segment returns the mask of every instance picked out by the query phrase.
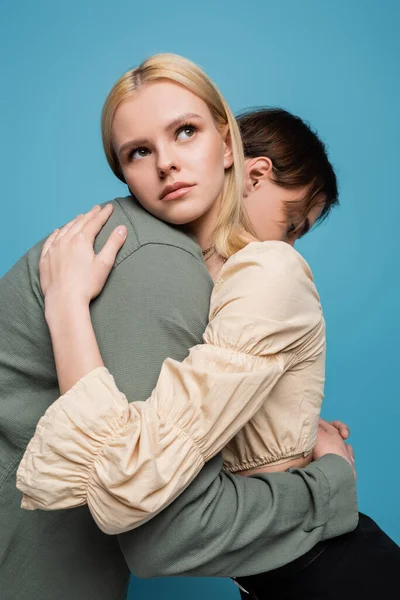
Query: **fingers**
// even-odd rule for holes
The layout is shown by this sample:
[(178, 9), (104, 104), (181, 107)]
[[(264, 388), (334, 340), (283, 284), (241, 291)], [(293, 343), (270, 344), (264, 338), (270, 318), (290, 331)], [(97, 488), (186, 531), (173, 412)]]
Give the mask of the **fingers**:
[(71, 238), (75, 233), (81, 230), (87, 221), (89, 219), (95, 214), (101, 210), (100, 206), (96, 205), (89, 211), (85, 214), (80, 214), (72, 220), (67, 223), (61, 228), (58, 230), (58, 234), (53, 242), (57, 242), (62, 239), (65, 235), (69, 233)]
[(327, 432), (332, 434), (335, 431), (339, 433), (344, 440), (348, 438), (350, 434), (350, 430), (346, 424), (338, 420), (328, 422), (320, 418), (319, 422), (319, 426)]
[(108, 220), (111, 215), (113, 211), (113, 204), (108, 204), (100, 210), (90, 216), (84, 224), (82, 231), (87, 239), (93, 244), (97, 235)]
[(47, 239), (43, 246), (41, 254), (41, 258), (44, 258), (52, 245), (60, 240), (68, 234), (69, 239), (83, 230), (87, 236), (89, 240), (93, 243), (96, 236), (109, 218), (113, 211), (113, 204), (109, 204), (102, 208), (100, 206), (96, 205), (89, 211), (85, 214), (81, 214), (66, 224), (61, 228), (54, 231)]
[(72, 220), (64, 225), (60, 230), (59, 228), (59, 232), (55, 240), (55, 242), (57, 242), (64, 237), (75, 223), (82, 218), (83, 218), (84, 215), (80, 214)]
[[(96, 205), (89, 211), (83, 215), (79, 215), (76, 219), (65, 226), (66, 230), (63, 235), (69, 234), (68, 235), (69, 238), (84, 230), (88, 224), (95, 220), (98, 215), (102, 213), (105, 209), (97, 205)], [(110, 207), (113, 208), (112, 205), (108, 205), (104, 208)], [(111, 214), (112, 210), (108, 214), (107, 220)], [(96, 233), (96, 235), (101, 228), (100, 227)], [(63, 236), (59, 236), (58, 240), (59, 238)]]
[(339, 420), (334, 420), (336, 421), (331, 421), (330, 424), (338, 430), (340, 434), (343, 439), (347, 439), (350, 435), (350, 431), (347, 425)]
[(50, 249), (57, 237), (60, 229), (56, 229), (47, 239), (43, 245), (40, 258), (43, 259), (46, 255), (49, 249)]
[(319, 427), (326, 432), (330, 434), (331, 434), (337, 431), (336, 430), (331, 424), (324, 420), (325, 419), (320, 418), (319, 421)]
[(126, 239), (127, 235), (127, 228), (124, 226), (119, 226), (112, 232), (106, 243), (102, 249), (97, 256), (96, 260), (102, 262), (107, 269), (111, 269), (115, 261), (116, 255), (123, 245)]

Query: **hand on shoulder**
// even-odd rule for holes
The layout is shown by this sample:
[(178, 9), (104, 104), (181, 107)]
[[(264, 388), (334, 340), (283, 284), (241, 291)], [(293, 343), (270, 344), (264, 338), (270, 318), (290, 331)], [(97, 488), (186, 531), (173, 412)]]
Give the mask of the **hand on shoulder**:
[(43, 246), (39, 263), (40, 282), (45, 299), (47, 312), (49, 303), (67, 302), (73, 299), (89, 304), (102, 290), (113, 266), (117, 253), (125, 242), (127, 231), (125, 226), (117, 227), (111, 234), (101, 251), (96, 255), (94, 251), (94, 242), (96, 237), (113, 212), (113, 205), (109, 204), (102, 208), (97, 205), (84, 215), (80, 215), (60, 229), (56, 229), (49, 237)]

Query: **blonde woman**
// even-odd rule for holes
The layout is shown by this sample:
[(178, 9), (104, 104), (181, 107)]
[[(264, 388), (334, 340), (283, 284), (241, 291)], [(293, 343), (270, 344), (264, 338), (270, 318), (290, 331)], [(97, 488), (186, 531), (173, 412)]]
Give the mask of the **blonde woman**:
[[(66, 508), (87, 502), (97, 523), (107, 533), (117, 533), (134, 528), (159, 512), (190, 483), (207, 461), (237, 436), (224, 450), (226, 470), (248, 474), (256, 468), (279, 470), (308, 464), (315, 444), (324, 383), (325, 329), (321, 307), (309, 268), (290, 243), (307, 218), (310, 226), (337, 199), (314, 193), (308, 198), (306, 189), (279, 191), (279, 199), (259, 203), (262, 213), (251, 223), (242, 200), (244, 161), (239, 128), (223, 98), (198, 67), (177, 56), (155, 56), (119, 80), (109, 94), (103, 113), (103, 141), (108, 161), (117, 175), (122, 176), (141, 205), (158, 219), (181, 226), (197, 239), (215, 284), (210, 309), (210, 321), (201, 344), (193, 347), (184, 362), (166, 359), (151, 397), (145, 402), (128, 402), (116, 387), (111, 374), (105, 369), (88, 313), (89, 301), (99, 294), (128, 231), (124, 226), (114, 232), (93, 265), (93, 240), (112, 213), (112, 206), (97, 207), (52, 234), (43, 247), (40, 269), (60, 388), (64, 397), (52, 405), (42, 420), (18, 470), (18, 486), (24, 493), (23, 508)], [(267, 158), (257, 162), (252, 172), (255, 185), (271, 173), (272, 165)], [(54, 471), (46, 482), (42, 479), (53, 451), (64, 476)], [(308, 199), (298, 203), (291, 227), (284, 206), (303, 195)], [(94, 441), (94, 423), (99, 423), (98, 440)], [(264, 430), (262, 441), (256, 432)], [(73, 445), (74, 430), (79, 437)], [(71, 487), (71, 479), (81, 484)], [(253, 196), (249, 213), (256, 202)]]
[[(231, 112), (214, 86), (198, 68), (181, 58), (169, 55), (154, 57), (124, 77), (113, 87), (103, 112), (103, 141), (108, 159), (115, 173), (126, 181), (141, 205), (156, 218), (182, 227), (198, 241), (215, 283), (210, 310), (210, 320), (203, 337), (204, 344), (193, 347), (184, 362), (167, 359), (149, 401), (128, 403), (105, 368), (90, 320), (89, 302), (101, 292), (118, 251), (124, 252), (127, 227), (118, 227), (96, 257), (93, 252), (94, 239), (111, 214), (113, 206), (97, 207), (54, 233), (44, 245), (41, 261), (41, 279), (62, 397), (54, 403), (40, 422), (18, 471), (18, 487), (25, 493), (23, 507), (53, 509), (78, 506), (87, 502), (97, 523), (107, 533), (122, 533), (152, 518), (184, 490), (210, 458), (223, 449), (225, 470), (248, 475), (309, 465), (315, 447), (324, 378), (325, 327), (319, 300), (308, 265), (292, 247), (294, 240), (328, 212), (337, 199), (323, 185), (287, 186), (275, 182), (273, 160), (261, 155), (248, 163), (244, 203), (242, 199), (244, 165), (239, 132)], [(350, 464), (349, 454), (338, 451)]]

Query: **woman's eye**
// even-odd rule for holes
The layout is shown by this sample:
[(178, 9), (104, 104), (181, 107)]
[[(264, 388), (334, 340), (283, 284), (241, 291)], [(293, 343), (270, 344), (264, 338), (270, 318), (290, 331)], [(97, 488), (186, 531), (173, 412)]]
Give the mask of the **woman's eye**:
[(188, 125), (180, 128), (177, 132), (177, 137), (176, 135), (177, 140), (184, 140), (189, 138), (193, 136), (196, 130), (193, 126)]
[(150, 152), (149, 151), (147, 148), (141, 147), (142, 148), (138, 148), (132, 151), (130, 157), (131, 160), (137, 160), (145, 157), (149, 155)]

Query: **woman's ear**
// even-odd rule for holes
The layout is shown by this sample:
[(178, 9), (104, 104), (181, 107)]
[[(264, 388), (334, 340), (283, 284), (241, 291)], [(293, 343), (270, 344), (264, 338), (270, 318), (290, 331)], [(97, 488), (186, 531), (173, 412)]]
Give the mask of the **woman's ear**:
[(224, 153), (224, 170), (229, 169), (233, 164), (233, 159), (232, 140), (229, 128), (227, 125), (223, 133)]
[(271, 159), (262, 156), (250, 159), (246, 159), (244, 190), (244, 195), (247, 196), (264, 181), (271, 178), (272, 176), (273, 165)]

